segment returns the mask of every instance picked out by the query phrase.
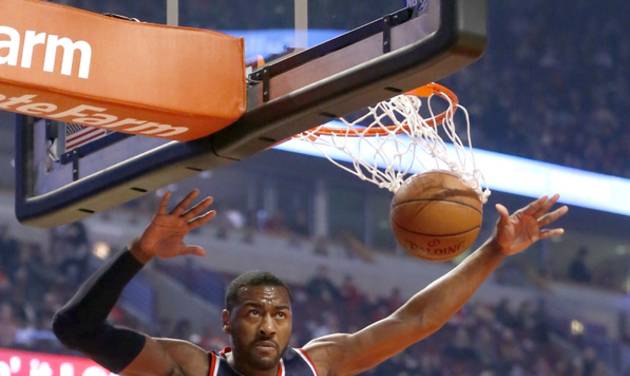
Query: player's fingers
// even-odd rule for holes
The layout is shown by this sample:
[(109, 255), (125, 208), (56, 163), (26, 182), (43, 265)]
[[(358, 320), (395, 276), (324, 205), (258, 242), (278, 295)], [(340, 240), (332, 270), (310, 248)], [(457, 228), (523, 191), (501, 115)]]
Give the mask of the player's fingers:
[(539, 209), (537, 213), (534, 214), (535, 218), (539, 217), (543, 215), (549, 211), (557, 202), (559, 198), (559, 194), (554, 194), (554, 195), (543, 203)]
[(188, 222), (188, 224), (191, 230), (199, 227), (206, 223), (217, 215), (215, 210), (212, 210), (205, 213), (194, 218)]
[(541, 227), (549, 225), (549, 224), (554, 222), (561, 217), (565, 215), (568, 211), (568, 207), (565, 205), (553, 211), (542, 216), (537, 220), (539, 227)]
[(183, 200), (178, 203), (176, 207), (172, 210), (171, 214), (179, 216), (183, 214), (186, 209), (199, 194), (199, 190), (198, 189), (194, 189), (190, 193), (189, 192)]
[(208, 196), (198, 203), (193, 207), (185, 212), (183, 216), (186, 220), (190, 220), (199, 215), (207, 208), (213, 203), (213, 197), (209, 196)]
[(194, 245), (193, 246), (189, 246), (185, 247), (182, 253), (182, 255), (191, 255), (202, 256), (206, 255), (206, 252), (204, 248), (200, 246)]
[(160, 202), (158, 210), (158, 214), (162, 214), (164, 215), (168, 213), (167, 211), (169, 200), (170, 202), (171, 195), (172, 195), (170, 191), (167, 191), (162, 197), (161, 201)]
[(560, 236), (564, 234), (564, 229), (562, 228), (557, 228), (553, 229), (549, 229), (541, 230), (540, 233), (539, 238), (542, 239), (546, 239), (548, 238)]
[(532, 202), (526, 206), (523, 210), (523, 213), (529, 215), (533, 216), (537, 213), (547, 200), (547, 196), (545, 195)]
[(499, 223), (503, 225), (507, 224), (509, 220), (509, 212), (507, 208), (504, 205), (500, 204), (496, 204), (495, 207), (500, 217), (499, 218)]

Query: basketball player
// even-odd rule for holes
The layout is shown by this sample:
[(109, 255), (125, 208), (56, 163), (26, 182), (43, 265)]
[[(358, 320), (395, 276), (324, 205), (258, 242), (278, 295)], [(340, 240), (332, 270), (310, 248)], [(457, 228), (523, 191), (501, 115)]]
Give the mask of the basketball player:
[(155, 338), (127, 329), (108, 325), (106, 318), (124, 287), (145, 264), (155, 257), (168, 258), (184, 255), (206, 255), (203, 248), (183, 243), (185, 235), (204, 224), (216, 215), (214, 210), (207, 210), (213, 199), (208, 197), (189, 209), (198, 194), (196, 190), (189, 194), (171, 211), (166, 210), (171, 194), (164, 195), (155, 216), (140, 238), (136, 240), (123, 252), (104, 265), (84, 283), (77, 293), (55, 316), (53, 323), (54, 332), (65, 345), (83, 352), (111, 371), (126, 375), (261, 376), (352, 375), (370, 369), (438, 330), (457, 312), (505, 257), (519, 253), (537, 241), (563, 234), (563, 228), (541, 229), (564, 215), (569, 209), (565, 206), (549, 211), (558, 199), (558, 195), (549, 198), (544, 196), (510, 215), (504, 205), (495, 205), (500, 217), (494, 233), (481, 247), (455, 268), (416, 294), (389, 316), (355, 333), (337, 333), (314, 339), (299, 349), (288, 347), (292, 326), (292, 300), (288, 287), (271, 273), (249, 272), (238, 277), (228, 286), (222, 318), (223, 329), (231, 338), (232, 347), (219, 353), (209, 352), (189, 342), (175, 339)]

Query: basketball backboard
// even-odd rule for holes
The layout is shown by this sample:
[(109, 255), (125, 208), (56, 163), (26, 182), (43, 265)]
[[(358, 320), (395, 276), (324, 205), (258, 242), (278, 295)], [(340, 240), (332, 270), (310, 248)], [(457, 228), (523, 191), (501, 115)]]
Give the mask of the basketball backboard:
[[(184, 143), (140, 136), (132, 136), (69, 124), (61, 124), (20, 115), (16, 117), (16, 215), (23, 223), (47, 227), (70, 222), (120, 204), (175, 181), (238, 160), (267, 149), (304, 130), (432, 81), (438, 80), (456, 72), (477, 59), (485, 49), (486, 33), (485, 27), (486, 9), (485, 0), (436, 0), (414, 1), (375, 1), (369, 6), (359, 6), (353, 1), (278, 0), (270, 2), (168, 0), (160, 7), (145, 2), (104, 1), (88, 10), (139, 18), (144, 21), (213, 29), (245, 38), (245, 58), (247, 65), (247, 110), (244, 116), (228, 127), (202, 139)], [(80, 7), (86, 2), (71, 0), (62, 3)]]

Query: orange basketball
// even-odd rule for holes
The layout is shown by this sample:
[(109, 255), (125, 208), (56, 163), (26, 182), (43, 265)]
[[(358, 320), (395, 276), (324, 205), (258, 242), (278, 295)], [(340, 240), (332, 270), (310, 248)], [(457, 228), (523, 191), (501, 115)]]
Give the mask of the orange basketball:
[(477, 193), (453, 173), (435, 170), (420, 174), (410, 179), (396, 192), (391, 205), (390, 220), (393, 231), (399, 243), (410, 255), (431, 261), (445, 261), (457, 256), (470, 247), (477, 237), (482, 223), (482, 203)]

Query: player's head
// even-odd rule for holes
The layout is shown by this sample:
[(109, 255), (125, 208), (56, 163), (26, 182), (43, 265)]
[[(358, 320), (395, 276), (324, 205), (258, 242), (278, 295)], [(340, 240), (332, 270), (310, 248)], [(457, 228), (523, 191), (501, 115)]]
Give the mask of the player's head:
[(291, 297), (288, 286), (272, 273), (255, 271), (245, 273), (234, 279), (227, 288), (225, 298), (225, 308), (223, 312), (223, 330), (231, 336), (234, 355), (240, 362), (246, 362), (250, 367), (263, 370), (276, 367), (289, 342), (292, 329), (292, 320)]

